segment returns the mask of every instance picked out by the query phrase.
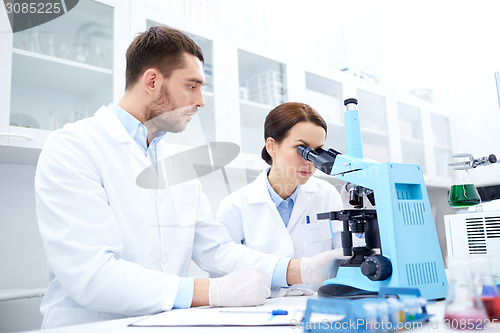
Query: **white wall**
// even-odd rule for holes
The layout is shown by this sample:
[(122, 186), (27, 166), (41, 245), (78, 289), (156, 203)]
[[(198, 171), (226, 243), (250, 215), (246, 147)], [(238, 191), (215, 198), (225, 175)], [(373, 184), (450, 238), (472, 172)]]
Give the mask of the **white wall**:
[[(472, 153), (475, 157), (486, 156), (493, 153), (500, 157), (500, 138), (497, 133), (500, 122), (500, 109), (493, 72), (500, 71), (500, 44), (497, 39), (500, 32), (500, 21), (498, 17), (498, 2), (493, 0), (471, 1), (450, 0), (434, 1), (423, 1), (390, 1), (391, 5), (381, 18), (387, 84), (401, 87), (406, 90), (425, 88), (433, 88), (435, 100), (439, 106), (451, 111), (455, 148), (454, 153)], [(482, 167), (472, 171), (476, 185), (500, 184), (500, 164), (492, 166)]]
[[(500, 28), (497, 0), (466, 1), (462, 0), (382, 0), (378, 1), (362, 0), (314, 0), (310, 1), (292, 0), (245, 0), (235, 1), (225, 0), (224, 24), (234, 30), (235, 38), (247, 38), (255, 40), (262, 48), (271, 49), (286, 56), (331, 67), (338, 70), (345, 67), (353, 67), (376, 76), (380, 83), (396, 90), (407, 91), (418, 89), (432, 89), (434, 100), (443, 112), (451, 114), (455, 148), (454, 153), (472, 153), (476, 158), (494, 153), (500, 157), (500, 139), (496, 133), (500, 122), (500, 110), (493, 73), (500, 70), (500, 43), (498, 39)], [(478, 169), (472, 172), (477, 185), (500, 184), (500, 164)]]
[[(247, 0), (231, 1), (223, 1), (223, 23), (227, 29), (234, 30), (235, 37), (252, 38), (261, 48), (268, 48), (286, 55), (338, 69), (346, 67), (356, 67), (377, 77), (382, 84), (406, 91), (423, 88), (433, 89), (435, 101), (445, 110), (450, 110), (453, 116), (455, 152), (469, 152), (479, 157), (495, 152), (500, 158), (500, 141), (497, 128), (500, 123), (500, 114), (493, 73), (500, 70), (500, 56), (498, 4), (495, 0), (468, 1), (454, 0), (363, 1), (357, 0)], [(2, 270), (0, 288), (44, 288), (47, 282), (45, 260), (36, 225), (33, 188), (34, 166), (0, 164), (0, 266)], [(0, 303), (0, 331), (11, 331), (38, 327), (41, 317), (38, 312), (39, 300), (34, 299), (22, 306), (16, 301), (12, 303)], [(500, 184), (500, 164), (472, 171), (478, 185)], [(16, 311), (28, 311), (30, 320), (22, 320), (23, 328), (15, 327)], [(433, 206), (436, 222), (447, 212), (447, 206)], [(443, 203), (443, 191), (431, 190), (429, 194), (433, 200)], [(211, 204), (217, 206), (216, 199)]]
[[(48, 282), (46, 262), (37, 226), (35, 209), (34, 188), (33, 189), (35, 167), (31, 166), (11, 164), (0, 164), (0, 265), (1, 269), (0, 280), (0, 290), (5, 289), (31, 289), (46, 288)], [(13, 301), (0, 302), (0, 332), (9, 332), (40, 328), (42, 316), (39, 311), (41, 298), (36, 298)]]

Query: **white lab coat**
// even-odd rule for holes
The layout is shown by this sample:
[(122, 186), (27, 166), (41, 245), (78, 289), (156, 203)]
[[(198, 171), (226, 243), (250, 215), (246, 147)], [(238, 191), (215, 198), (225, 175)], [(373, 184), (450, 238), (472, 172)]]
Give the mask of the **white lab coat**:
[[(329, 183), (315, 177), (311, 177), (306, 184), (299, 186), (288, 226), (285, 226), (277, 209), (269, 194), (265, 179), (268, 171), (264, 171), (251, 183), (229, 195), (221, 201), (217, 214), (216, 219), (224, 225), (235, 242), (243, 244), (253, 249), (282, 256), (297, 258), (309, 256), (335, 248), (340, 247), (340, 234), (337, 232), (332, 239), (327, 220), (323, 221), (328, 228), (313, 228), (318, 221), (316, 217), (318, 213), (333, 211), (342, 209), (342, 202), (339, 194), (335, 187)], [(340, 222), (332, 222), (335, 231), (341, 231)], [(309, 216), (310, 223), (307, 225), (306, 216)]]
[[(68, 125), (50, 135), (39, 158), (35, 181), (38, 223), (49, 266), (49, 285), (41, 307), (44, 318), (43, 327), (52, 327), (161, 312), (172, 308), (179, 287), (179, 277), (187, 276), (191, 258), (202, 268), (213, 274), (222, 275), (242, 267), (257, 266), (271, 276), (280, 257), (266, 255), (231, 242), (225, 228), (213, 219), (207, 199), (202, 192), (198, 181), (152, 190), (139, 187), (136, 183), (137, 176), (152, 164), (108, 107), (101, 107), (93, 117)], [(167, 142), (160, 141), (157, 148), (159, 162), (169, 153)]]
[[(288, 226), (285, 226), (275, 204), (270, 197), (266, 183), (267, 171), (264, 171), (251, 183), (229, 195), (221, 201), (216, 217), (227, 229), (232, 239), (237, 243), (241, 243), (253, 249), (276, 255), (295, 258), (307, 257), (342, 246), (340, 232), (342, 228), (341, 221), (331, 222), (334, 235), (332, 239), (328, 220), (317, 220), (317, 213), (342, 210), (342, 200), (336, 188), (328, 182), (312, 176), (306, 184), (299, 186)], [(310, 289), (317, 289), (318, 286), (306, 286)], [(306, 222), (309, 215), (310, 224)]]

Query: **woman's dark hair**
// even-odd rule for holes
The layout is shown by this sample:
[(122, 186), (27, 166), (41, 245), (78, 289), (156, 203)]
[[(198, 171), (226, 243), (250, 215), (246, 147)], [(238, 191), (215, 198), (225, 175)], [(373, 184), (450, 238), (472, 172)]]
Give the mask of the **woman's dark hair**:
[[(277, 105), (266, 117), (264, 127), (264, 139), (271, 137), (279, 144), (288, 134), (290, 129), (296, 124), (300, 122), (309, 122), (321, 127), (327, 132), (327, 126), (325, 121), (319, 114), (318, 112), (308, 105), (303, 103), (290, 102)], [(261, 156), (267, 164), (272, 165), (272, 159), (265, 147), (262, 150)]]
[(177, 30), (164, 26), (152, 26), (146, 31), (137, 35), (129, 46), (126, 53), (126, 89), (133, 86), (141, 75), (149, 68), (156, 68), (161, 72), (164, 77), (168, 78), (174, 70), (181, 68), (185, 65), (184, 60), (182, 56), (184, 52), (196, 56), (202, 63), (204, 60), (203, 53), (200, 47), (187, 35)]

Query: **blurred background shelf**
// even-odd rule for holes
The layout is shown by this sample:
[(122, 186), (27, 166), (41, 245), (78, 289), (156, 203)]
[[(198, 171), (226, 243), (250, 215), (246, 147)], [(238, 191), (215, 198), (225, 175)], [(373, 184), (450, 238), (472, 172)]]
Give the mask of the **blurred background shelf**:
[(40, 298), (44, 296), (46, 291), (46, 288), (40, 288), (38, 289), (10, 289), (0, 290), (0, 302), (5, 302), (15, 300), (31, 298)]

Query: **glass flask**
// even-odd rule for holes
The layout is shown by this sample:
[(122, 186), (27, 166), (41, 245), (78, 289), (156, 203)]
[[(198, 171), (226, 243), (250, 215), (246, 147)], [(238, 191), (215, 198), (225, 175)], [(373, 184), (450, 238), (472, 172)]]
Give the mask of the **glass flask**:
[(445, 304), (445, 310), (444, 321), (447, 327), (454, 329), (484, 329), (488, 322), (488, 317), (483, 304), (475, 288), (473, 278), (467, 258), (462, 258), (448, 257), (448, 274), (449, 282)]
[(467, 169), (454, 169), (453, 182), (451, 187), (448, 201), (451, 207), (458, 208), (471, 206), (479, 204), (481, 201), (479, 194), (473, 182), (472, 181)]

